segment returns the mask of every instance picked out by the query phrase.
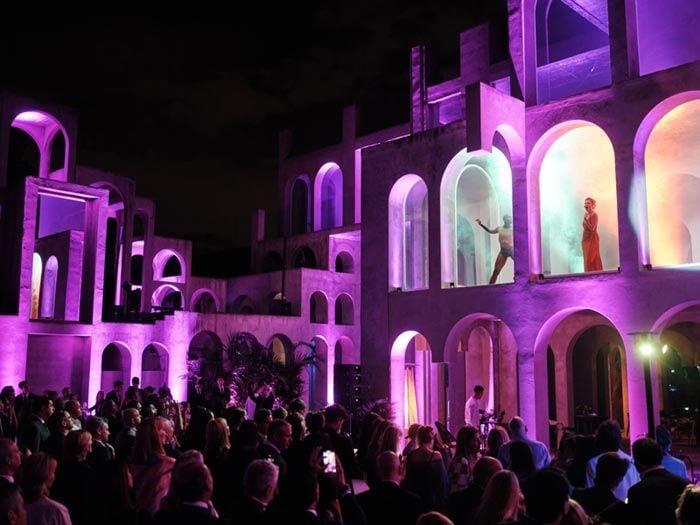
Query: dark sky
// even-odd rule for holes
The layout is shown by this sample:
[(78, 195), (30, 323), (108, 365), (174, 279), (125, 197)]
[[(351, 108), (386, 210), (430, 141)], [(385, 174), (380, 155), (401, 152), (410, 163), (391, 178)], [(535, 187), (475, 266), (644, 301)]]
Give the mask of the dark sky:
[(408, 120), (409, 52), (412, 44), (429, 44), (437, 75), (457, 72), (459, 32), (488, 18), (493, 0), (470, 0), (455, 8), (406, 7), (398, 0), (367, 5), (354, 2), (297, 2), (281, 8), (261, 3), (261, 7), (230, 10), (203, 9), (177, 14), (170, 9), (107, 13), (52, 11), (42, 6), (23, 13), (4, 13), (0, 36), (0, 88), (65, 104), (79, 111), (78, 162), (130, 176), (137, 181), (137, 192), (154, 199), (157, 206), (156, 232), (160, 234), (192, 239), (200, 252), (248, 244), (250, 212), (256, 208), (276, 209), (276, 132), (288, 126), (294, 130), (296, 149), (309, 149), (339, 140), (342, 105), (358, 102), (363, 126), (368, 131)]

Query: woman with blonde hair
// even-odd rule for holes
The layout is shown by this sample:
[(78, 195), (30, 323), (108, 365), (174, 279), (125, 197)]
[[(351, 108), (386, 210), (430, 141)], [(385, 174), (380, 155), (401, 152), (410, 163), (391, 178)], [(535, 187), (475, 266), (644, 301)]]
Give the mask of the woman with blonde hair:
[(498, 459), (500, 450), (501, 447), (510, 440), (510, 438), (506, 429), (500, 426), (496, 426), (489, 431), (486, 440), (486, 451), (485, 455), (496, 458)]
[(91, 519), (95, 497), (95, 488), (96, 474), (93, 466), (86, 461), (87, 456), (92, 450), (93, 437), (86, 429), (70, 431), (63, 440), (62, 461), (57, 471), (56, 480), (51, 493), (53, 497), (68, 508), (73, 524), (89, 523)]
[(441, 453), (434, 450), (435, 433), (432, 427), (427, 425), (420, 427), (417, 433), (417, 442), (419, 447), (408, 455), (406, 462), (406, 473), (402, 487), (413, 492), (421, 498), (426, 510), (440, 510), (444, 507), (449, 491), (449, 483), (444, 461)]
[(221, 508), (225, 504), (227, 472), (226, 465), (226, 460), (230, 447), (230, 431), (227, 421), (223, 418), (215, 418), (207, 423), (205, 434), (204, 458), (204, 462), (209, 469), (214, 483), (214, 489), (212, 500), (217, 508)]
[(474, 517), (473, 523), (476, 525), (496, 525), (503, 522), (514, 521), (518, 519), (519, 510), (522, 504), (523, 498), (517, 476), (512, 472), (508, 470), (504, 470), (494, 474), (487, 484), (481, 503), (477, 508)]
[(55, 525), (71, 525), (71, 520), (67, 507), (49, 498), (49, 491), (54, 481), (57, 462), (54, 458), (43, 452), (39, 452), (25, 458), (17, 472), (16, 479), (22, 490), (27, 514), (27, 525), (43, 525), (47, 523)]
[(154, 417), (142, 421), (137, 431), (132, 452), (131, 462), (129, 466), (133, 479), (134, 502), (136, 509), (146, 511), (153, 516), (159, 509), (161, 499), (166, 495), (170, 481), (170, 474), (175, 460), (165, 454), (164, 445), (169, 441), (169, 422), (163, 417)]
[(367, 482), (370, 487), (376, 485), (377, 479), (377, 459), (382, 452), (389, 451), (398, 454), (402, 433), (400, 426), (388, 421), (386, 425), (382, 425), (383, 430), (376, 440), (376, 444), (373, 448), (374, 452), (372, 456), (367, 458), (366, 464), (367, 470)]

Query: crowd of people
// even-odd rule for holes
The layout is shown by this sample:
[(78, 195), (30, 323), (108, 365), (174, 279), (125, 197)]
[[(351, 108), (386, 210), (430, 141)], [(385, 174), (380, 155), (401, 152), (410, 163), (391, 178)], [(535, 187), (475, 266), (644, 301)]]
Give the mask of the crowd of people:
[(0, 524), (205, 524), (286, 524), (345, 523), (353, 525), (396, 524), (588, 524), (700, 524), (700, 490), (688, 481), (685, 466), (670, 454), (670, 434), (661, 427), (653, 438), (635, 440), (631, 457), (623, 451), (620, 426), (611, 420), (601, 424), (595, 436), (564, 436), (553, 458), (547, 446), (530, 438), (523, 420), (515, 416), (506, 428), (493, 428), (484, 444), (477, 429), (467, 424), (459, 430), (453, 447), (432, 426), (415, 424), (403, 431), (386, 415), (370, 412), (356, 425), (353, 437), (343, 431), (350, 416), (342, 405), (331, 405), (320, 411), (307, 412), (302, 399), (279, 407), (269, 384), (259, 388), (252, 420), (244, 409), (219, 401), (228, 394), (222, 382), (205, 392), (202, 384), (195, 384), (188, 403), (174, 402), (167, 389), (140, 388), (137, 377), (125, 391), (121, 382), (89, 408), (68, 390), (33, 395), (27, 382), (20, 383), (17, 396), (11, 386), (0, 392)]

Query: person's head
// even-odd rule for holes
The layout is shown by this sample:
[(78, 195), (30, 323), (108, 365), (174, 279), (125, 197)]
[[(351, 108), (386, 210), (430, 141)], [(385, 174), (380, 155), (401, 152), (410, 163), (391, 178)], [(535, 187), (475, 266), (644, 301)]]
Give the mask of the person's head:
[(608, 452), (614, 452), (618, 451), (621, 445), (621, 430), (619, 422), (609, 419), (603, 422), (597, 427), (595, 442), (597, 450), (601, 453)]
[(585, 210), (590, 212), (591, 211), (595, 209), (596, 205), (596, 200), (590, 197), (587, 197), (584, 201), (584, 206)]
[(577, 501), (570, 499), (569, 502), (569, 507), (568, 511), (562, 520), (561, 524), (572, 525), (590, 525), (591, 521), (585, 510)]
[(417, 436), (417, 443), (419, 447), (429, 447), (433, 445), (435, 434), (432, 426), (427, 425), (423, 425), (418, 429)]
[(120, 380), (118, 380), (113, 383), (113, 389), (114, 391), (119, 393), (122, 391), (124, 383)]
[(478, 430), (474, 427), (468, 425), (461, 428), (457, 434), (457, 438), (455, 456), (464, 457), (478, 453), (480, 448), (480, 443)]
[(453, 521), (443, 514), (435, 511), (431, 511), (420, 515), (417, 520), (415, 525), (454, 525)]
[(496, 426), (490, 430), (487, 436), (487, 452), (489, 456), (497, 457), (501, 447), (510, 440), (507, 432), (504, 428), (500, 426)]
[(105, 398), (105, 394), (104, 390), (99, 390), (96, 395), (96, 401), (99, 402), (104, 401)]
[(289, 414), (287, 410), (283, 407), (278, 407), (273, 410), (272, 411), (273, 419), (286, 419)]
[(206, 381), (204, 378), (200, 378), (196, 381), (196, 385), (199, 387), (204, 388), (206, 385)]
[(53, 433), (67, 434), (73, 427), (73, 419), (67, 411), (61, 410), (54, 413), (51, 417), (47, 422), (50, 430)]
[(69, 432), (65, 437), (63, 441), (62, 458), (64, 464), (71, 463), (79, 463), (85, 461), (86, 457), (92, 450), (93, 439), (91, 433), (86, 430), (82, 429)]
[(475, 462), (473, 469), (473, 479), (474, 483), (483, 489), (487, 486), (488, 482), (492, 478), (494, 474), (503, 470), (502, 466), (499, 460), (495, 458), (487, 456), (483, 456)]
[(534, 473), (536, 468), (533, 455), (529, 445), (523, 441), (515, 440), (510, 445), (510, 468), (522, 479), (529, 478)]
[(29, 385), (28, 381), (24, 380), (19, 382), (19, 389), (22, 394), (29, 394)]
[(253, 448), (257, 448), (260, 439), (256, 423), (251, 420), (244, 420), (239, 427), (235, 442), (236, 447)]
[(11, 439), (2, 438), (0, 441), (0, 475), (7, 475), (14, 476), (21, 463), (22, 460), (20, 451), (16, 444)]
[(476, 399), (481, 399), (483, 396), (485, 391), (484, 387), (480, 385), (476, 385), (473, 389), (473, 397)]
[(409, 426), (409, 427), (407, 431), (406, 438), (411, 441), (415, 443), (417, 436), (417, 432), (421, 425), (418, 423), (414, 423)]
[(700, 523), (700, 488), (696, 485), (688, 485), (680, 496), (676, 513), (678, 525), (694, 525)]
[(111, 400), (106, 400), (102, 405), (100, 411), (100, 416), (109, 418), (113, 417), (117, 414), (118, 410), (116, 403)]
[(141, 417), (140, 412), (137, 408), (127, 408), (122, 411), (122, 419), (125, 427), (130, 428), (137, 428), (141, 421)]
[(512, 472), (508, 470), (503, 470), (494, 473), (486, 485), (480, 506), (477, 511), (477, 523), (498, 523), (517, 518), (517, 511), (521, 498), (521, 491), (517, 476)]
[(2, 400), (12, 402), (15, 398), (15, 391), (13, 386), (11, 385), (5, 385), (0, 392), (0, 397)]
[(267, 435), (269, 427), (273, 420), (272, 413), (269, 409), (258, 409), (254, 415), (254, 421), (257, 426), (259, 434)]
[(306, 403), (300, 398), (294, 398), (289, 404), (288, 408), (290, 413), (298, 412), (303, 415), (306, 411)]
[(326, 425), (337, 430), (341, 429), (348, 416), (347, 410), (342, 405), (338, 404), (328, 406), (325, 410), (325, 415)]
[(140, 382), (140, 381), (139, 377), (133, 377), (131, 381), (131, 385), (136, 388), (139, 388)]
[(64, 398), (68, 398), (72, 395), (70, 387), (63, 387), (62, 391), (62, 395)]
[(317, 411), (307, 413), (305, 420), (307, 429), (310, 434), (315, 434), (321, 432), (325, 426), (325, 418), (324, 413)]
[(378, 453), (388, 451), (399, 452), (399, 447), (401, 442), (402, 432), (399, 426), (391, 422), (389, 422), (388, 426), (383, 430), (378, 440), (376, 452)]
[(377, 456), (376, 465), (376, 473), (378, 481), (391, 481), (399, 483), (401, 479), (401, 473), (400, 460), (397, 454), (392, 451), (384, 451)]
[(270, 423), (267, 435), (268, 441), (281, 451), (286, 450), (289, 446), (292, 440), (292, 430), (291, 426), (286, 420), (276, 419)]
[(205, 452), (210, 453), (220, 452), (230, 448), (230, 432), (227, 421), (222, 418), (216, 418), (209, 421), (206, 426), (205, 435)]
[(54, 407), (53, 403), (49, 397), (45, 396), (40, 396), (35, 399), (33, 403), (33, 413), (40, 418), (45, 421), (52, 415), (54, 411)]
[(629, 460), (619, 457), (617, 453), (613, 452), (607, 452), (600, 457), (597, 463), (595, 474), (594, 485), (606, 488), (612, 491), (617, 487), (625, 475), (629, 466)]
[(505, 229), (506, 228), (510, 228), (510, 227), (512, 224), (512, 216), (508, 214), (505, 214), (503, 217), (503, 221)]
[(306, 427), (304, 418), (300, 412), (292, 412), (287, 416), (286, 421), (291, 425), (292, 431), (292, 439), (295, 441), (301, 441), (305, 437), (306, 433)]
[(194, 451), (189, 451), (179, 457), (173, 468), (170, 486), (170, 492), (175, 501), (180, 503), (189, 502), (209, 502), (213, 491), (213, 481), (209, 468), (205, 465), (200, 452)]
[(519, 436), (523, 436), (527, 434), (528, 430), (523, 419), (518, 416), (515, 416), (510, 420), (509, 425), (510, 431), (512, 436), (515, 437)]
[(27, 521), (27, 516), (23, 499), (19, 485), (13, 483), (0, 485), (0, 523), (10, 525), (26, 525)]
[(664, 454), (666, 454), (670, 452), (672, 445), (672, 437), (670, 432), (665, 425), (658, 425), (655, 430), (655, 437), (656, 441), (660, 446)]
[(143, 420), (139, 426), (136, 434), (132, 451), (132, 463), (139, 465), (144, 465), (159, 457), (165, 456), (164, 447), (164, 431), (167, 440), (167, 431), (164, 429), (164, 425), (160, 418), (149, 418)]
[(92, 436), (94, 440), (103, 443), (107, 443), (110, 434), (107, 420), (101, 417), (92, 416), (86, 421), (85, 428)]
[(533, 519), (545, 523), (554, 523), (569, 511), (569, 486), (565, 477), (557, 471), (545, 469), (535, 473), (524, 487), (524, 493), (527, 515)]
[(640, 474), (645, 472), (650, 469), (661, 465), (663, 458), (663, 453), (660, 446), (653, 440), (649, 438), (643, 438), (633, 442), (632, 451), (635, 465)]
[(279, 472), (279, 468), (273, 463), (269, 461), (259, 459), (251, 462), (246, 469), (244, 476), (244, 493), (248, 496), (267, 504), (274, 498), (277, 488)]
[(66, 402), (64, 406), (65, 410), (70, 414), (73, 419), (80, 419), (82, 416), (82, 410), (80, 402), (76, 400), (72, 399)]
[(225, 381), (223, 377), (218, 377), (216, 380), (217, 388), (219, 388), (221, 389), (225, 387)]
[(22, 463), (17, 473), (17, 481), (21, 488), (26, 502), (32, 502), (43, 496), (47, 496), (54, 481), (57, 461), (49, 455), (43, 452), (39, 452), (26, 457)]
[(240, 407), (233, 406), (226, 409), (225, 414), (228, 424), (230, 429), (237, 430), (243, 420), (244, 421), (246, 418), (246, 413), (244, 409)]

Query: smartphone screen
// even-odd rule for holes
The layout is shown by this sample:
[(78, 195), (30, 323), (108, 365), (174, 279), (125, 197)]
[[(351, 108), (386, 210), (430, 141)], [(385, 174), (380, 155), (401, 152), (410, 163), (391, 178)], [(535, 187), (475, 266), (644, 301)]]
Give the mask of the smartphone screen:
[(322, 458), (323, 459), (324, 471), (326, 473), (336, 473), (336, 456), (334, 451), (328, 450), (324, 450)]

